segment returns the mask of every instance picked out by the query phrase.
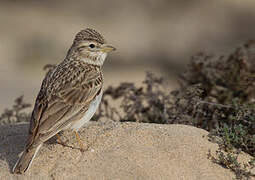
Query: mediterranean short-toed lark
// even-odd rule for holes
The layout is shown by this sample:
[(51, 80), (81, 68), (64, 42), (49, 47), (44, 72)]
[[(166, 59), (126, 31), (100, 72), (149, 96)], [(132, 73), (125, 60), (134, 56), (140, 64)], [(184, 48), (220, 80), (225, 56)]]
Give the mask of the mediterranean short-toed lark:
[(81, 31), (76, 35), (72, 45), (67, 54), (66, 58), (54, 68), (48, 72), (42, 83), (41, 88), (37, 97), (30, 121), (30, 125), (28, 138), (26, 146), (19, 159), (13, 169), (13, 173), (24, 173), (30, 166), (33, 160), (43, 143), (55, 135), (56, 135), (62, 130), (71, 128), (75, 131), (77, 139), (82, 147), (77, 130), (90, 120), (96, 111), (101, 101), (103, 84), (102, 66), (104, 62), (108, 52), (115, 50), (115, 48), (107, 44), (102, 35), (92, 29), (88, 28)]

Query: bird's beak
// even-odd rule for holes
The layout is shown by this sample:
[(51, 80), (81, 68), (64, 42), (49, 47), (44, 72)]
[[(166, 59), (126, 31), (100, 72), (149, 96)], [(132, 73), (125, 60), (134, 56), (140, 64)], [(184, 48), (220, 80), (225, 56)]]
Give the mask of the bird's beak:
[(101, 49), (101, 52), (107, 53), (113, 51), (117, 49), (112, 46), (108, 45), (103, 45)]

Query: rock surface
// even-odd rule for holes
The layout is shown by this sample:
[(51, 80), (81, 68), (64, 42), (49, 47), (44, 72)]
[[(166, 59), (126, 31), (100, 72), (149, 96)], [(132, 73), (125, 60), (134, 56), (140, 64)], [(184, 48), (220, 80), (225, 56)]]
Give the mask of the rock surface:
[(54, 138), (45, 143), (36, 157), (30, 169), (23, 175), (13, 175), (10, 171), (18, 158), (18, 154), (22, 151), (26, 140), (28, 124), (20, 124), (4, 126), (0, 126), (0, 179), (128, 179), (171, 179), (176, 180), (182, 179), (193, 180), (204, 179), (206, 180), (223, 179), (227, 180), (235, 177), (233, 173), (228, 170), (223, 168), (207, 159), (207, 154), (209, 149), (214, 153), (218, 146), (208, 141), (206, 131), (194, 127), (182, 125), (163, 125), (151, 124), (129, 123), (121, 123), (107, 121), (103, 122), (92, 122), (80, 130), (80, 135), (86, 147), (85, 153), (80, 151), (73, 132), (69, 131), (64, 132), (61, 137), (67, 146), (56, 143), (56, 139)]

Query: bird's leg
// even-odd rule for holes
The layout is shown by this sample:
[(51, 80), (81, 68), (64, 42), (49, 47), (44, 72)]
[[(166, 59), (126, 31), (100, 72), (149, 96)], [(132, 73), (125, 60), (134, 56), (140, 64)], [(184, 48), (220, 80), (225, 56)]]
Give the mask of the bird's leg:
[(84, 146), (77, 131), (75, 131), (76, 138), (80, 147), (80, 149), (83, 153), (84, 149)]
[(57, 133), (56, 135), (57, 139), (57, 142), (62, 145), (65, 146), (65, 144), (61, 139), (60, 135)]

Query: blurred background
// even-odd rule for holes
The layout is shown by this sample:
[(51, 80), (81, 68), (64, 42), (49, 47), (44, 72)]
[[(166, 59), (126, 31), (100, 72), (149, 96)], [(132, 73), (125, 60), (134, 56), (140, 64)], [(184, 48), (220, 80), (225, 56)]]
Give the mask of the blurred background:
[(254, 39), (255, 33), (255, 0), (213, 0), (209, 1), (201, 0), (138, 0), (121, 1), (115, 0), (95, 0), (91, 1), (79, 0), (72, 1), (68, 0), (57, 1), (51, 0), (38, 1), (32, 0), (0, 0), (0, 113), (13, 104), (14, 99), (23, 94), (26, 102), (33, 103), (41, 85), (42, 80), (45, 74), (42, 67), (46, 64), (56, 64), (63, 60), (69, 47), (76, 33), (82, 29), (89, 27), (94, 28), (104, 35), (108, 42), (118, 49), (109, 55), (104, 67), (105, 85), (116, 85), (124, 81), (141, 83), (145, 76), (145, 71), (151, 71), (168, 79), (171, 88), (176, 88), (176, 73), (182, 71), (192, 55), (201, 51), (217, 55), (227, 54), (249, 39)]

